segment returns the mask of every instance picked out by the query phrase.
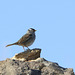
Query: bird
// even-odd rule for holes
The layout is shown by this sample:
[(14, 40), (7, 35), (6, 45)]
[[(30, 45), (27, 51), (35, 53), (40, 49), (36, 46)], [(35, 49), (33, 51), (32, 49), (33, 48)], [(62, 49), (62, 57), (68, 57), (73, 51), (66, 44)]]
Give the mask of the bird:
[(26, 47), (30, 50), (28, 47), (32, 45), (35, 40), (36, 37), (35, 32), (36, 30), (32, 28), (29, 28), (25, 35), (24, 35), (16, 42), (15, 43), (6, 45), (6, 47), (14, 45), (18, 45), (23, 47), (24, 51), (25, 51), (24, 47)]

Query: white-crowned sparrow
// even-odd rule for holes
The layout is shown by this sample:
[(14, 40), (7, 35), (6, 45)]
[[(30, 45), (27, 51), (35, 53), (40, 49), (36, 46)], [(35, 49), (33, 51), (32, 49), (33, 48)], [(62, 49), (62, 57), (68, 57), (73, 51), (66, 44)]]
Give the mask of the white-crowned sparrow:
[(28, 29), (27, 33), (20, 38), (21, 39), (16, 42), (12, 44), (7, 45), (6, 47), (13, 45), (16, 45), (23, 46), (23, 48), (25, 51), (24, 47), (27, 47), (29, 50), (28, 46), (32, 45), (35, 39), (35, 32), (36, 30), (32, 28)]

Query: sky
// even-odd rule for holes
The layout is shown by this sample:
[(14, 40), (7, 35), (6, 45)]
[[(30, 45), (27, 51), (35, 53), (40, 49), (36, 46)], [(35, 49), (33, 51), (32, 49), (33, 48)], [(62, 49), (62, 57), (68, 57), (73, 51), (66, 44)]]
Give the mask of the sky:
[[(8, 44), (16, 42), (26, 33), (29, 28), (33, 28), (37, 30), (36, 33), (36, 39), (34, 43), (29, 47), (30, 49), (37, 48), (41, 48), (41, 58), (44, 58), (49, 61), (58, 63), (61, 66), (67, 68), (73, 68), (75, 72), (75, 0), (0, 0), (0, 36), (0, 61), (5, 60), (5, 59), (13, 57), (16, 54), (24, 51), (22, 47), (20, 46), (18, 46), (4, 47)], [(27, 49), (26, 46), (25, 49)]]

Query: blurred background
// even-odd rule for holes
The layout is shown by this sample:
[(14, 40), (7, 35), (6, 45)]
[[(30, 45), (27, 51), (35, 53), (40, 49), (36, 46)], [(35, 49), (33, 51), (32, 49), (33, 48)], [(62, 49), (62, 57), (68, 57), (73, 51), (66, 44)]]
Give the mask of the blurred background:
[[(5, 58), (10, 58), (14, 56), (16, 54), (24, 51), (22, 47), (20, 46), (11, 46), (6, 48), (5, 46), (8, 44), (13, 43), (17, 41), (26, 33), (29, 28), (35, 28), (37, 30), (36, 33), (36, 39), (33, 45), (29, 47), (30, 49), (37, 48), (41, 48), (42, 50), (41, 54), (41, 58), (44, 58), (49, 61), (56, 62), (63, 67), (68, 68), (73, 68), (75, 71), (75, 0), (0, 0), (0, 61), (7, 59)], [(27, 49), (26, 47), (25, 49)]]

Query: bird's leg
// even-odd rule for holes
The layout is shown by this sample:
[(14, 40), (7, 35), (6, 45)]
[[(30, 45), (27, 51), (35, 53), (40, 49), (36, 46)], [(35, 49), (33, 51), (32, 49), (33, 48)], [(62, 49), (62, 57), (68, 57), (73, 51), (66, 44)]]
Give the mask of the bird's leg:
[(24, 45), (23, 47), (24, 51), (25, 51)]
[(28, 48), (27, 46), (28, 50), (31, 50)]

